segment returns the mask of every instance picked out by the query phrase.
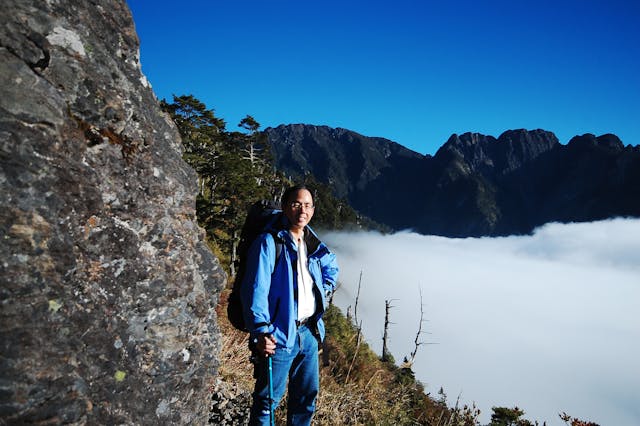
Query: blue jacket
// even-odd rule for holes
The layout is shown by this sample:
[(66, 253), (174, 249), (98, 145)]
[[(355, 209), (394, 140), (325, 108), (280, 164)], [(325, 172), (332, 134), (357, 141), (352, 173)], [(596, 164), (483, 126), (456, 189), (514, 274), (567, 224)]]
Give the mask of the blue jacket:
[[(248, 252), (245, 277), (241, 287), (241, 297), (245, 322), (252, 335), (270, 333), (275, 337), (277, 347), (290, 349), (294, 347), (296, 335), (297, 303), (295, 296), (297, 281), (296, 270), (291, 266), (297, 263), (297, 248), (288, 231), (288, 221), (283, 214), (276, 227), (259, 236), (252, 244)], [(321, 342), (324, 338), (325, 332), (322, 316), (327, 303), (326, 298), (335, 288), (337, 282), (338, 268), (335, 256), (308, 226), (304, 229), (304, 237), (307, 247), (309, 271), (313, 279), (316, 304), (315, 314), (309, 319), (309, 325)], [(284, 243), (276, 264), (276, 245), (272, 233)]]

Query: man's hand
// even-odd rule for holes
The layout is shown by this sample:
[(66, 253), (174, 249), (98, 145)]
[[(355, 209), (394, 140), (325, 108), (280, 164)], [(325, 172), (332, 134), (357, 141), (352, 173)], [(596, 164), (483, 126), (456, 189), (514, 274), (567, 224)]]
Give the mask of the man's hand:
[(260, 356), (267, 357), (275, 354), (276, 344), (276, 340), (272, 335), (268, 334), (263, 334), (258, 336), (254, 340), (255, 346), (257, 351)]

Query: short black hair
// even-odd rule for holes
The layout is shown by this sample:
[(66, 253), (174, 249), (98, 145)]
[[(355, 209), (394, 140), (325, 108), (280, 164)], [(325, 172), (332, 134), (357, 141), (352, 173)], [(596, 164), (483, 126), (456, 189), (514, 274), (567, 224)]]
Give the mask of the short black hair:
[(281, 198), (281, 208), (285, 208), (283, 207), (290, 202), (292, 198), (298, 191), (303, 190), (308, 190), (311, 195), (313, 201), (313, 192), (306, 185), (302, 184), (298, 184), (286, 189)]

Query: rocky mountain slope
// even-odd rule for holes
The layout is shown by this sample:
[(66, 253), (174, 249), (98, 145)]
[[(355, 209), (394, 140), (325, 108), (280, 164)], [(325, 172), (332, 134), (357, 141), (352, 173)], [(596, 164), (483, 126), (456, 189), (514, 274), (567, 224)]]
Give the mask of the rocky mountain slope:
[(551, 221), (590, 221), (616, 216), (640, 216), (640, 146), (626, 146), (614, 135), (593, 136), (589, 134), (574, 137), (567, 145), (560, 144), (554, 134), (541, 130), (510, 130), (496, 138), (475, 133), (453, 135), (433, 156), (423, 156), (386, 139), (366, 137), (344, 129), (334, 129), (324, 126), (294, 124), (265, 130), (270, 140), (278, 168), (293, 176), (311, 173), (324, 182), (331, 184), (337, 195), (346, 197), (355, 208), (375, 220), (397, 229), (412, 229), (420, 233), (459, 237), (504, 235), (528, 233), (538, 226)]
[(226, 276), (209, 250), (195, 219), (196, 174), (181, 159), (181, 141), (173, 123), (159, 109), (157, 101), (140, 70), (138, 44), (132, 18), (124, 0), (71, 1), (6, 0), (0, 13), (0, 120), (0, 301), (0, 424), (205, 424), (209, 416), (208, 386), (216, 372), (219, 338), (214, 307)]
[(331, 185), (338, 197), (348, 199), (351, 205), (366, 215), (394, 228), (406, 226), (406, 220), (393, 214), (398, 202), (412, 199), (412, 194), (420, 188), (421, 184), (415, 177), (424, 175), (425, 157), (389, 140), (381, 138), (369, 138), (344, 129), (334, 129), (324, 126), (316, 126), (297, 124), (266, 129), (277, 168), (294, 177), (312, 173), (318, 180)]

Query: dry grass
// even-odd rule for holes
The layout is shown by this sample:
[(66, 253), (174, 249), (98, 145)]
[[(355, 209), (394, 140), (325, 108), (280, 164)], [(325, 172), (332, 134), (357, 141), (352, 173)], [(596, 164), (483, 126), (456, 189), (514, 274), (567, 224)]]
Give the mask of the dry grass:
[(220, 363), (219, 374), (224, 381), (234, 382), (241, 387), (251, 391), (254, 383), (253, 376), (253, 366), (249, 359), (250, 353), (248, 349), (248, 334), (237, 330), (229, 323), (226, 314), (226, 308), (230, 291), (231, 290), (227, 289), (222, 292), (217, 310), (219, 326), (222, 334), (222, 346), (220, 356)]
[[(449, 409), (441, 402), (437, 402), (425, 395), (422, 385), (414, 379), (412, 372), (401, 369), (390, 363), (383, 363), (364, 341), (358, 344), (357, 328), (333, 306), (326, 313), (327, 337), (321, 359), (325, 361), (320, 373), (321, 389), (317, 402), (314, 424), (326, 425), (416, 425), (421, 424), (438, 426), (459, 425), (477, 425), (474, 417), (459, 410)], [(226, 319), (226, 306), (229, 290), (225, 290), (221, 296), (218, 308), (218, 315), (223, 341), (220, 357), (220, 376), (223, 381), (232, 383), (250, 393), (254, 386), (253, 367), (249, 360), (248, 335), (233, 328)], [(278, 409), (276, 417), (279, 425), (285, 422), (284, 410)]]

